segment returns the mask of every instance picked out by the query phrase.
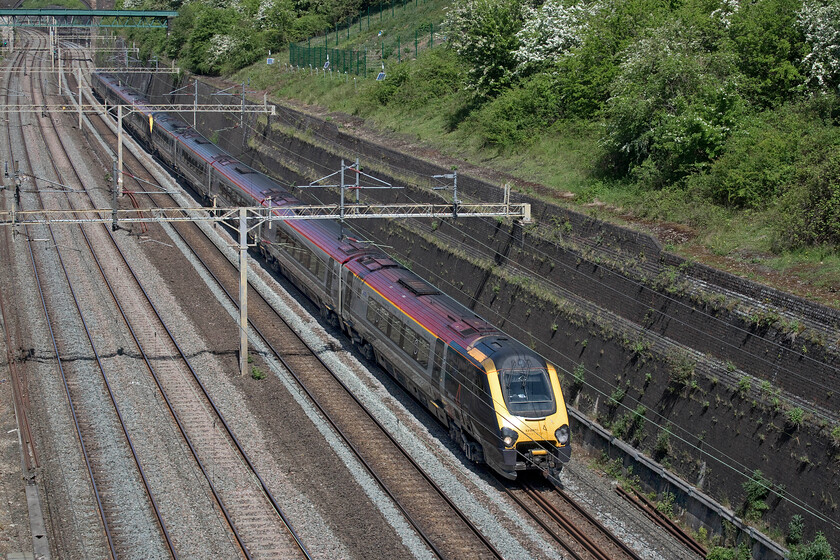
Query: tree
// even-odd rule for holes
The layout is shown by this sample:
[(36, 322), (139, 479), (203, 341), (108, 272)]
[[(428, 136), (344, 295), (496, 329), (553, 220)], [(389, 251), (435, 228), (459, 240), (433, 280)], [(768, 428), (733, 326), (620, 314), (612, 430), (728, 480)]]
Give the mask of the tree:
[(693, 32), (678, 21), (673, 21), (649, 32), (647, 36), (630, 45), (625, 50), (618, 74), (612, 83), (612, 93), (603, 112), (607, 118), (607, 134), (605, 143), (613, 169), (620, 174), (631, 172), (651, 186), (660, 187), (704, 167), (721, 153), (725, 142), (744, 109), (737, 88), (733, 64), (724, 56), (712, 56), (700, 48)]
[(522, 4), (517, 0), (459, 0), (453, 6), (447, 18), (450, 38), (449, 43), (467, 66), (468, 79), (466, 87), (478, 97), (493, 97), (511, 84), (513, 71), (517, 63), (515, 53), (520, 43), (516, 33), (521, 29), (523, 17)]
[(515, 54), (518, 64), (518, 72), (538, 71), (561, 56), (569, 54), (574, 47), (580, 46), (590, 17), (597, 13), (600, 7), (599, 3), (566, 5), (562, 0), (548, 0), (537, 10), (526, 5), (524, 27), (516, 34), (520, 44)]
[(753, 2), (742, 2), (738, 10), (731, 15), (728, 30), (735, 46), (739, 68), (746, 79), (744, 86), (745, 95), (751, 100), (764, 107), (772, 107), (792, 98), (804, 79), (799, 71), (800, 63), (806, 51), (802, 29), (796, 22), (802, 0), (761, 0)]
[(804, 31), (805, 39), (811, 50), (803, 59), (803, 64), (807, 81), (810, 85), (823, 92), (835, 91), (840, 83), (840, 0), (830, 0), (822, 2), (814, 0), (806, 0), (803, 5), (798, 15), (798, 21)]

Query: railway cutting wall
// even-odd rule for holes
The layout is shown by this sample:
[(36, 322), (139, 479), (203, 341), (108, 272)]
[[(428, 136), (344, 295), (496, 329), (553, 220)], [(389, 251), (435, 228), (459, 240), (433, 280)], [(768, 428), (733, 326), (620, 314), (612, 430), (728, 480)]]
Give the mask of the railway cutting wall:
[[(754, 524), (786, 528), (791, 516), (813, 510), (817, 516), (805, 514), (807, 538), (822, 530), (836, 549), (840, 547), (840, 535), (826, 519), (836, 518), (840, 495), (840, 396), (837, 392), (840, 363), (840, 312), (667, 253), (653, 237), (539, 200), (539, 185), (528, 185), (511, 199), (531, 203), (534, 225), (525, 226), (492, 220), (442, 220), (437, 223), (360, 221), (356, 225), (397, 254), (413, 270), (561, 366), (566, 399), (584, 418), (581, 428), (595, 422), (612, 430), (608, 438), (582, 438), (628, 469), (635, 460), (611, 442), (623, 439), (739, 515), (750, 515), (742, 483), (758, 468), (778, 493), (767, 496), (768, 511)], [(242, 127), (239, 116), (199, 115), (199, 130), (245, 162), (280, 179), (283, 185), (306, 184), (358, 156), (366, 171), (405, 189), (365, 193), (378, 202), (442, 202), (428, 178), (452, 171), (347, 133), (334, 123), (278, 105), (276, 117), (245, 115)], [(645, 475), (647, 487), (672, 494), (687, 513), (687, 521), (726, 533), (725, 515), (714, 520), (692, 508), (690, 493)], [(502, 187), (463, 174), (458, 177), (459, 198), (468, 201), (501, 201)], [(134, 84), (158, 102), (177, 102), (167, 94), (178, 86), (137, 76)], [(199, 103), (213, 103), (213, 88), (201, 84)], [(317, 190), (321, 201), (336, 202), (338, 193)], [(298, 190), (295, 194), (305, 200), (311, 191)], [(797, 422), (798, 408), (806, 414)]]

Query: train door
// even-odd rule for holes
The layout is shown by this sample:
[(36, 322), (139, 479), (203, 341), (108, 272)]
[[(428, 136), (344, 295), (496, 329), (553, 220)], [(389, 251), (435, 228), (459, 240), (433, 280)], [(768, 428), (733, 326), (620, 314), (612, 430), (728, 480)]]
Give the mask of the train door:
[(335, 278), (338, 264), (338, 261), (332, 260), (328, 260), (326, 275), (326, 282), (325, 287), (328, 301), (332, 305), (337, 301), (333, 290), (334, 276)]
[(438, 338), (435, 343), (433, 360), (431, 388), (432, 402), (432, 407), (435, 413), (442, 422), (446, 423), (447, 419), (442, 398), (443, 385), (442, 376), (445, 366), (445, 344), (443, 340)]
[(353, 304), (353, 273), (348, 270), (345, 274), (344, 285), (341, 289), (345, 292), (341, 296), (341, 307), (339, 308), (342, 318), (345, 314), (349, 314)]

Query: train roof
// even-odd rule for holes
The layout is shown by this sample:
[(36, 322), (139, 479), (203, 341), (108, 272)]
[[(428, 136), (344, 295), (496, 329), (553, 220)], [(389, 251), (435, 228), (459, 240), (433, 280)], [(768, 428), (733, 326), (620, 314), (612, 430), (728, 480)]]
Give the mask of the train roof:
[(133, 88), (122, 84), (121, 80), (108, 74), (100, 74), (96, 73), (95, 76), (107, 83), (112, 90), (120, 97), (126, 101), (126, 103), (135, 107), (137, 111), (147, 115), (151, 112), (147, 111), (148, 101), (138, 92)]
[(450, 344), (456, 343), (465, 348), (471, 348), (479, 339), (494, 335), (504, 335), (499, 330), (482, 318), (411, 271), (403, 267), (382, 252), (381, 255), (372, 255), (359, 258), (348, 264), (348, 268), (371, 288), (415, 321), (426, 330)]

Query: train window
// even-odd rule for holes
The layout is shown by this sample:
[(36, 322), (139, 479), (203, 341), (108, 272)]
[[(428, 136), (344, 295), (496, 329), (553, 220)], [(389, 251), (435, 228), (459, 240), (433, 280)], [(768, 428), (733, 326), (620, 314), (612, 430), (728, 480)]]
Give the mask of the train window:
[(404, 326), (398, 317), (392, 314), (389, 314), (389, 326), (388, 335), (392, 341), (396, 344), (401, 347), (402, 345), (403, 328)]
[(553, 414), (556, 409), (552, 391), (546, 370), (541, 368), (525, 366), (519, 366), (500, 371), (500, 381), (503, 395), (510, 412), (518, 416), (537, 417)]
[(325, 266), (321, 259), (317, 255), (313, 253), (311, 256), (310, 264), (309, 268), (311, 273), (316, 276), (319, 280), (323, 282), (325, 278)]
[(352, 302), (355, 291), (353, 287), (354, 276), (351, 274), (347, 274), (347, 282), (345, 283), (344, 294), (344, 304), (346, 307), (350, 307)]
[(429, 358), (430, 346), (428, 341), (416, 334), (417, 338), (414, 344), (416, 344), (415, 359), (423, 368), (427, 367), (429, 362)]
[(367, 319), (370, 323), (376, 327), (378, 327), (378, 304), (374, 301), (370, 300), (367, 310)]
[(433, 364), (433, 370), (432, 374), (433, 380), (436, 386), (440, 378), (442, 367), (444, 354), (444, 343), (442, 339), (437, 339)]
[(463, 375), (465, 358), (455, 350), (450, 347), (447, 361), (445, 383), (446, 390), (449, 394), (456, 395), (461, 395), (460, 386), (466, 384)]
[(416, 334), (409, 328), (405, 327), (404, 329), (402, 343), (401, 347), (403, 351), (415, 359), (417, 355), (416, 340)]

